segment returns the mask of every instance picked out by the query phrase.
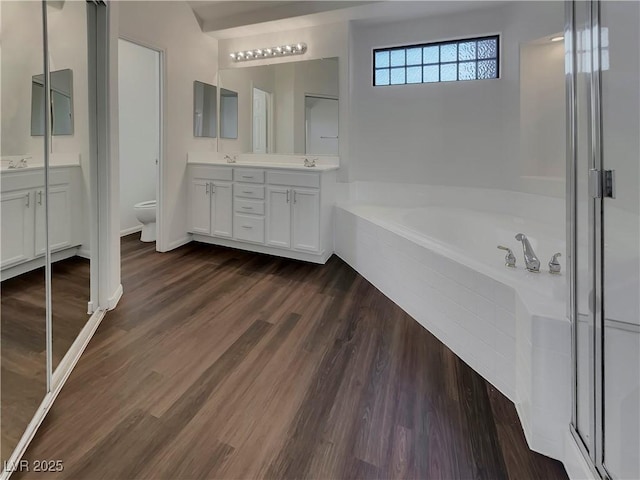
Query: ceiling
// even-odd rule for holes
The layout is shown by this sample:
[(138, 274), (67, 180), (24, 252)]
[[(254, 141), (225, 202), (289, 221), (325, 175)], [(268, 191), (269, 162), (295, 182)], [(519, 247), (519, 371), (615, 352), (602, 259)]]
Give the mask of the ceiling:
[(347, 21), (371, 24), (403, 20), (412, 18), (432, 16), (481, 9), (507, 3), (505, 0), (441, 0), (437, 1), (431, 0), (332, 1), (316, 0), (288, 1), (249, 1), (187, 0), (204, 33), (220, 39), (241, 37)]
[(193, 11), (203, 31), (207, 33), (212, 33), (234, 29), (251, 25), (261, 24), (327, 12), (356, 7), (360, 5), (374, 3), (370, 1), (313, 1), (309, 0), (297, 1), (199, 1), (189, 0), (187, 2)]

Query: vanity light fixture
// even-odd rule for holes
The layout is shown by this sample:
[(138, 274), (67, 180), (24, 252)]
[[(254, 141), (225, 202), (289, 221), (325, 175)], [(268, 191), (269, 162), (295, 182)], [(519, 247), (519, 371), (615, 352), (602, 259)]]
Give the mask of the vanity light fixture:
[(550, 39), (551, 42), (558, 42), (564, 40), (564, 36), (555, 36)]
[(263, 48), (229, 53), (229, 55), (232, 60), (237, 62), (240, 61), (252, 60), (283, 56), (298, 55), (304, 54), (307, 50), (307, 45), (304, 43), (297, 43), (293, 44), (289, 44), (275, 47)]

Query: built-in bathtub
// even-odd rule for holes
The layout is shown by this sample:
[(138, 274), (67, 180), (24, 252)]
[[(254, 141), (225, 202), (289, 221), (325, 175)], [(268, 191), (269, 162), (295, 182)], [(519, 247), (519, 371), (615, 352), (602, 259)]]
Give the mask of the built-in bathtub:
[[(571, 391), (570, 356), (570, 326), (566, 314), (566, 276), (554, 275), (548, 273), (546, 264), (555, 252), (565, 253), (564, 199), (502, 191), (372, 183), (356, 183), (346, 187), (336, 209), (335, 252), (438, 338), (515, 403), (530, 447), (554, 458), (562, 459), (565, 438), (570, 420)], [(519, 231), (527, 234), (542, 264), (540, 273), (529, 273), (524, 267), (521, 245), (514, 238)], [(507, 268), (504, 263), (504, 254), (496, 245), (510, 246), (518, 258), (517, 268)]]

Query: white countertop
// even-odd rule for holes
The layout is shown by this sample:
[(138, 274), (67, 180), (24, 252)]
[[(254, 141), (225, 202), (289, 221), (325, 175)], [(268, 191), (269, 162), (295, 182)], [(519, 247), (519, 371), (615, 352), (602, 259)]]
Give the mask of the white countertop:
[[(44, 169), (44, 164), (32, 164), (34, 165), (29, 165), (25, 167), (13, 168), (9, 168), (3, 165), (1, 169), (2, 174), (35, 171), (34, 170)], [(70, 163), (66, 164), (50, 164), (49, 169), (61, 168), (76, 167), (80, 167), (79, 163)]]
[(302, 164), (286, 163), (249, 162), (241, 162), (231, 163), (215, 161), (194, 161), (190, 160), (186, 163), (189, 165), (210, 166), (241, 167), (260, 168), (293, 170), (315, 172), (325, 172), (339, 169), (339, 165), (317, 165), (314, 167), (306, 167)]

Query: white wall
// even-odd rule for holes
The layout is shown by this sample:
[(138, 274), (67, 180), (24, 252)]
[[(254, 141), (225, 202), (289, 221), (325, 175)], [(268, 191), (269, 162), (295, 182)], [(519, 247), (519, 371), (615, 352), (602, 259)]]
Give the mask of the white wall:
[(42, 6), (36, 2), (1, 2), (0, 7), (1, 11), (2, 51), (2, 66), (0, 70), (2, 85), (1, 99), (2, 129), (1, 138), (2, 156), (29, 154), (42, 159), (44, 155), (43, 137), (30, 137), (31, 115), (31, 76), (43, 73)]
[(187, 186), (185, 182), (187, 151), (217, 151), (216, 139), (193, 137), (193, 82), (196, 80), (211, 84), (216, 84), (218, 50), (216, 40), (203, 34), (188, 4), (181, 1), (163, 2), (119, 2), (119, 35), (123, 37), (164, 51), (164, 106), (163, 127), (164, 131), (163, 196), (164, 208), (158, 248), (165, 250), (173, 248), (188, 241), (187, 230)]
[(118, 86), (119, 90), (120, 188), (120, 233), (129, 232), (139, 225), (134, 210), (135, 204), (156, 199), (156, 188), (157, 168), (155, 163), (159, 153), (159, 53), (124, 40), (119, 40), (118, 45), (119, 79)]
[(558, 177), (565, 178), (566, 136), (565, 76), (564, 64), (565, 60), (564, 42), (547, 42), (522, 45), (520, 53), (520, 77), (521, 81), (520, 100), (520, 118), (521, 170), (523, 174), (529, 176)]
[[(354, 25), (352, 32), (351, 68), (352, 72), (350, 121), (349, 176), (350, 180), (365, 180), (469, 186), (518, 190), (520, 186), (519, 137), (519, 43), (563, 31), (564, 7), (562, 2), (520, 2), (501, 5), (488, 9), (379, 25)], [(372, 48), (417, 43), (501, 33), (501, 79), (494, 80), (381, 87), (372, 87)]]

